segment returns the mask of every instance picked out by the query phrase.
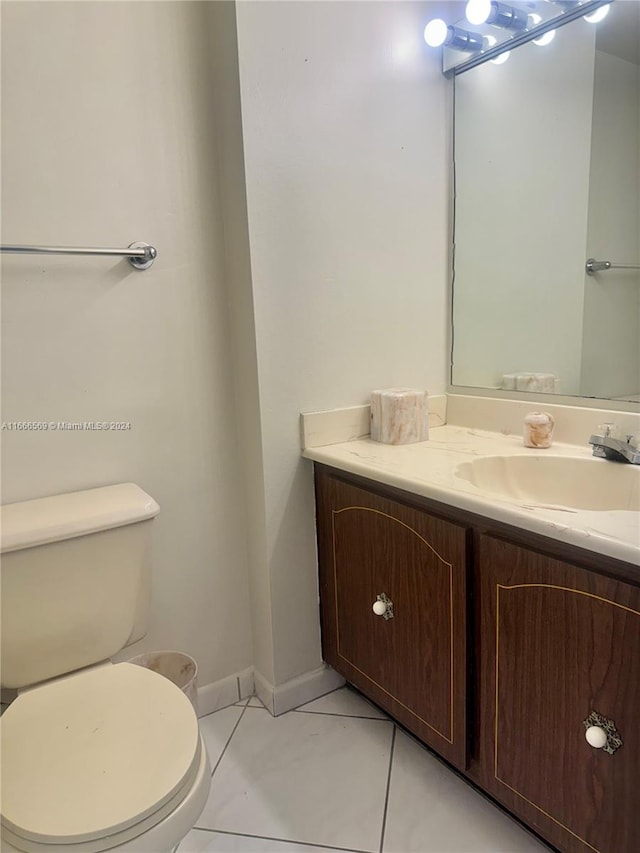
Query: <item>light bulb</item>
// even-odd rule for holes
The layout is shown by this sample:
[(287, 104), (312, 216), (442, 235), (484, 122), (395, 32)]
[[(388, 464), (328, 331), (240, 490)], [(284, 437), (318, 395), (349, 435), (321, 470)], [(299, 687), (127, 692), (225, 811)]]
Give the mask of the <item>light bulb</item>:
[(501, 65), (506, 62), (510, 55), (510, 51), (506, 51), (506, 52), (501, 54), (494, 59), (490, 60), (493, 64)]
[(465, 16), (468, 22), (474, 25), (480, 25), (486, 22), (490, 15), (491, 11), (491, 0), (468, 0), (465, 11)]
[(528, 17), (526, 12), (522, 9), (514, 7), (499, 0), (468, 0), (465, 13), (468, 22), (476, 26), (486, 23), (508, 30), (525, 30), (528, 25)]
[(444, 44), (448, 33), (448, 28), (446, 23), (441, 19), (432, 19), (426, 26), (424, 30), (424, 38), (427, 45), (434, 47), (438, 47)]
[(424, 37), (427, 44), (432, 47), (438, 47), (443, 45), (450, 48), (467, 52), (480, 51), (483, 47), (483, 40), (482, 36), (474, 32), (469, 32), (456, 26), (447, 26), (445, 22), (440, 19), (434, 19), (427, 24), (424, 31)]
[(533, 39), (533, 42), (535, 45), (542, 46), (548, 45), (554, 39), (556, 31), (552, 30), (545, 33), (537, 39)]
[(584, 20), (590, 23), (598, 23), (604, 19), (607, 15), (609, 11), (610, 5), (608, 4), (597, 8), (593, 13), (584, 16)]
[[(555, 30), (552, 30), (545, 33), (536, 39), (533, 39), (533, 43), (539, 46), (544, 46), (550, 43), (555, 38)], [(528, 27), (531, 28), (536, 26), (541, 23), (542, 19), (540, 15), (536, 13), (529, 13), (528, 18), (529, 22)]]

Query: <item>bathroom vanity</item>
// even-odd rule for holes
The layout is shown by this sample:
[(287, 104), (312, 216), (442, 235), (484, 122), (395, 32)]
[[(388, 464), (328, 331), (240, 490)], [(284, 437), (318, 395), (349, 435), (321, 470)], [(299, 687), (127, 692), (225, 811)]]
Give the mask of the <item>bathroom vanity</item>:
[[(640, 588), (638, 512), (631, 510), (578, 510), (524, 500), (491, 498), (460, 476), (461, 459), (501, 453), (524, 456), (517, 439), (444, 426), (439, 442), (392, 448), (363, 439), (304, 451), (316, 462), (315, 471), (323, 655), (331, 666), (457, 769), (563, 853), (632, 853), (640, 849), (640, 817), (637, 806), (637, 782), (640, 764)], [(601, 465), (617, 464), (587, 459), (589, 449), (573, 448), (574, 458)], [(640, 470), (631, 482), (631, 505), (636, 501)], [(550, 450), (560, 460), (568, 455), (567, 446)], [(530, 458), (545, 459), (545, 451), (528, 451)]]

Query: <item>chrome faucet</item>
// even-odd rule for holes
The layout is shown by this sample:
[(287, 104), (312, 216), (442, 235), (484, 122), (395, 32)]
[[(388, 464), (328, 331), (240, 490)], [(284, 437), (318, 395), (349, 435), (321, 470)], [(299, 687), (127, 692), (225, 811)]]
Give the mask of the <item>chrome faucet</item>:
[(598, 428), (603, 431), (601, 435), (591, 435), (588, 442), (593, 445), (593, 455), (599, 457), (611, 460), (623, 462), (628, 462), (632, 464), (640, 464), (640, 450), (634, 442), (634, 436), (630, 434), (626, 435), (624, 439), (617, 438), (612, 434), (615, 430), (615, 425), (610, 423), (605, 423)]

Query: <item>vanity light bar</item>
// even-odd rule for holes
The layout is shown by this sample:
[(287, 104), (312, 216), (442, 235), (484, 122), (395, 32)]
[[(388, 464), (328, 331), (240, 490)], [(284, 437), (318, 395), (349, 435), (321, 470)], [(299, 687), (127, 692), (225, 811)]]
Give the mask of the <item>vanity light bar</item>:
[[(459, 62), (452, 66), (443, 68), (443, 72), (446, 76), (457, 75), (487, 61), (494, 60), (506, 52), (530, 41), (535, 40), (539, 42), (544, 35), (567, 23), (579, 18), (591, 17), (596, 10), (609, 6), (614, 0), (588, 0), (567, 4), (557, 4), (563, 10), (559, 15), (537, 22), (538, 15), (528, 13), (523, 9), (493, 0), (470, 0), (469, 5), (482, 2), (486, 12), (486, 6), (490, 7), (489, 17), (494, 16), (495, 20), (492, 24), (504, 30), (506, 39), (491, 45), (491, 38), (467, 30), (457, 25), (447, 25), (443, 20), (437, 20), (441, 33), (446, 32), (439, 40), (430, 40), (428, 35), (436, 21), (429, 22), (425, 28), (425, 41), (431, 46), (436, 47), (441, 46), (469, 54), (466, 58), (462, 55)], [(456, 39), (450, 34), (451, 30), (464, 32), (469, 39), (466, 47), (464, 39)], [(482, 41), (482, 47), (477, 46), (478, 41)], [(490, 23), (487, 16), (484, 23)], [(443, 56), (443, 64), (446, 57), (446, 52)], [(502, 24), (496, 23), (502, 19)]]

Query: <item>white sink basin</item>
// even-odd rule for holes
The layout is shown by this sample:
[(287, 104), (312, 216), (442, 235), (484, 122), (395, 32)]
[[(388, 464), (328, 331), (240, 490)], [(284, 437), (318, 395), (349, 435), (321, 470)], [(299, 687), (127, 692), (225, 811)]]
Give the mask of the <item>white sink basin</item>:
[(602, 511), (619, 510), (640, 512), (640, 466), (593, 458), (549, 456), (516, 456), (481, 457), (459, 464), (454, 472), (456, 476), (467, 481), (486, 494), (513, 501), (541, 506), (558, 506), (569, 509)]

